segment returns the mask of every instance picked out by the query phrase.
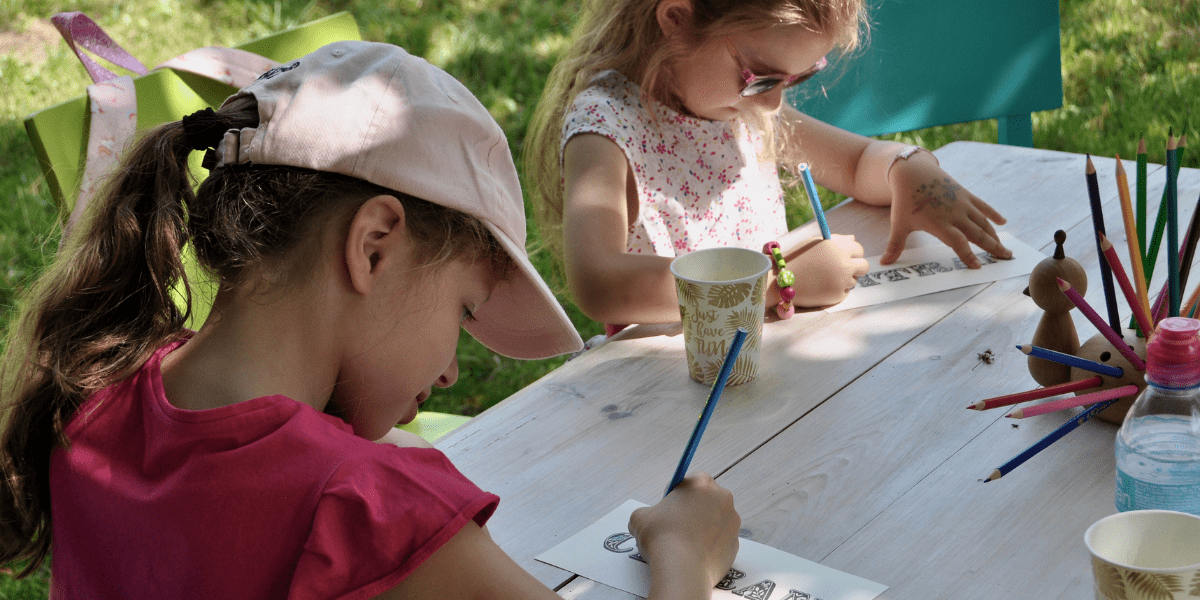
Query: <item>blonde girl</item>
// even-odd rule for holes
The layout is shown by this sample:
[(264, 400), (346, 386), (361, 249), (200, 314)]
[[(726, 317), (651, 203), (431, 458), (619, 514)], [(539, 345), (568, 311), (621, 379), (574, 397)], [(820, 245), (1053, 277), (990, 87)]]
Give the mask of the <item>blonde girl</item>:
[[(1005, 221), (995, 210), (957, 184), (928, 151), (855, 135), (802, 115), (782, 101), (785, 88), (800, 84), (827, 64), (825, 57), (835, 48), (854, 49), (866, 14), (860, 0), (599, 0), (589, 2), (576, 29), (574, 43), (552, 72), (532, 122), (525, 167), (544, 242), (560, 263), (573, 299), (588, 316), (607, 324), (672, 322), (680, 317), (668, 265), (673, 256), (700, 248), (727, 245), (758, 249), (777, 239), (796, 278), (795, 306), (821, 306), (840, 302), (867, 268), (860, 245), (850, 235), (824, 240), (786, 231), (778, 169), (808, 162), (819, 184), (872, 205), (891, 206), (891, 230), (883, 263), (896, 261), (911, 230), (927, 230), (952, 247), (971, 268), (980, 265), (968, 242), (1000, 257), (1009, 257), (991, 224)], [(780, 300), (774, 285), (768, 307)]]
[[(580, 338), (526, 257), (522, 197), (504, 134), (476, 99), (455, 79), (393, 45), (342, 41), (270, 71), (222, 105), (152, 131), (133, 148), (84, 223), (27, 299), (28, 310), (8, 346), (3, 403), (0, 563), (27, 559), (26, 575), (53, 553), (52, 598), (557, 598), (495, 546), (484, 527), (499, 501), (464, 478), (440, 451), (392, 427), (412, 419), (433, 388), (451, 386), (459, 376), (455, 352), (461, 326), (493, 350), (515, 357), (551, 356), (579, 349)], [(704, 598), (732, 563), (739, 521), (729, 493), (704, 474), (693, 476), (661, 503), (632, 516), (630, 526), (654, 572), (655, 598)], [(188, 289), (179, 252), (188, 241), (221, 283), (210, 317), (196, 333), (183, 329), (189, 306), (176, 307), (171, 288)], [(211, 174), (193, 195), (187, 167), (190, 152), (204, 150)]]

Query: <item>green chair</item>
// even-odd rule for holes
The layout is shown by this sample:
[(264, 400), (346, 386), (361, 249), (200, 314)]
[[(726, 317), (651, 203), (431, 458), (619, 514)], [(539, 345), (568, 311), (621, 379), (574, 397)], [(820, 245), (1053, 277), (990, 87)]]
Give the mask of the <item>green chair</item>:
[[(25, 120), (26, 130), (53, 197), (63, 217), (70, 214), (75, 204), (82, 175), (87, 146), (89, 109), (87, 96), (82, 96), (29, 115)], [(137, 130), (143, 131), (165, 122), (174, 121), (206, 107), (217, 107), (237, 89), (217, 81), (186, 72), (167, 69), (160, 69), (134, 79), (138, 105)], [(334, 41), (362, 39), (357, 25), (351, 13), (343, 12), (236, 46), (278, 62), (295, 59)], [(185, 263), (195, 296), (189, 327), (198, 329), (208, 314), (216, 287), (188, 256), (190, 247), (185, 252)], [(471, 419), (463, 416), (421, 411), (413, 422), (401, 427), (431, 442)], [(198, 181), (208, 174), (200, 165), (201, 153), (192, 153), (191, 168)]]
[[(1063, 104), (1058, 0), (1011, 0), (1003, 3), (962, 0), (873, 0), (868, 13), (872, 24), (865, 48), (831, 62), (831, 66), (795, 91), (788, 99), (800, 111), (850, 131), (869, 136), (992, 118), (998, 119), (998, 143), (1032, 147), (1032, 112), (1057, 108)], [(827, 95), (820, 94), (820, 86), (825, 86)]]

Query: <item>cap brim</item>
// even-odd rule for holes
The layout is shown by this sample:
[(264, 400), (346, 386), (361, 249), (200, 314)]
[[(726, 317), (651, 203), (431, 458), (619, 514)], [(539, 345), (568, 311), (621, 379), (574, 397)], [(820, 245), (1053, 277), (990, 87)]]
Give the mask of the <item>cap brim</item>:
[(489, 223), (488, 227), (512, 258), (517, 267), (509, 277), (498, 284), (487, 301), (474, 314), (475, 320), (466, 322), (463, 327), (483, 345), (504, 356), (521, 359), (544, 359), (578, 351), (583, 348), (583, 342), (561, 305), (528, 259), (525, 249)]

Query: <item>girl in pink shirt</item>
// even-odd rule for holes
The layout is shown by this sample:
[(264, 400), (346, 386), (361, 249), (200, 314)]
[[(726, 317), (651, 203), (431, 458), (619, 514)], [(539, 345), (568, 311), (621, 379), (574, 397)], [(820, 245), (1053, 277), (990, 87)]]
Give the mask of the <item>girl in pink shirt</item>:
[[(446, 73), (392, 45), (341, 41), (268, 72), (213, 111), (206, 109), (150, 132), (135, 146), (46, 273), (24, 299), (28, 308), (7, 347), (3, 400), (0, 564), (25, 559), (31, 573), (53, 552), (52, 598), (558, 598), (497, 548), (484, 527), (499, 501), (463, 477), (440, 451), (392, 427), (411, 420), (434, 387), (448, 387), (459, 376), (455, 353), (460, 327), (498, 353), (519, 358), (547, 357), (579, 350), (582, 341), (526, 256), (523, 200), (504, 134), (473, 95)], [(739, 520), (729, 493), (704, 474), (691, 477), (657, 505), (634, 513), (629, 525), (653, 571), (655, 598), (706, 598), (736, 555)], [(179, 250), (190, 241), (201, 264), (221, 280), (210, 317), (196, 333), (183, 329), (191, 301), (177, 305), (173, 290), (190, 297)], [(210, 174), (193, 194), (187, 164), (192, 151), (203, 151)]]

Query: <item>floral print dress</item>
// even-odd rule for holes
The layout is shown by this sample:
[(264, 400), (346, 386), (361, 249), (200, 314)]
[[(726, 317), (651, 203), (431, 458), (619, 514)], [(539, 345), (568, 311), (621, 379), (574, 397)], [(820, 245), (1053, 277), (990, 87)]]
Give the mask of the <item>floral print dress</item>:
[[(673, 257), (706, 247), (737, 246), (756, 250), (787, 232), (782, 191), (775, 164), (762, 164), (757, 158), (762, 139), (739, 122), (710, 121), (686, 116), (655, 103), (648, 110), (639, 99), (639, 87), (616, 70), (603, 72), (574, 101), (564, 116), (562, 147), (573, 135), (595, 132), (614, 141), (623, 151), (635, 175), (640, 211), (628, 231), (627, 252)], [(656, 119), (651, 116), (650, 110), (657, 111)]]

